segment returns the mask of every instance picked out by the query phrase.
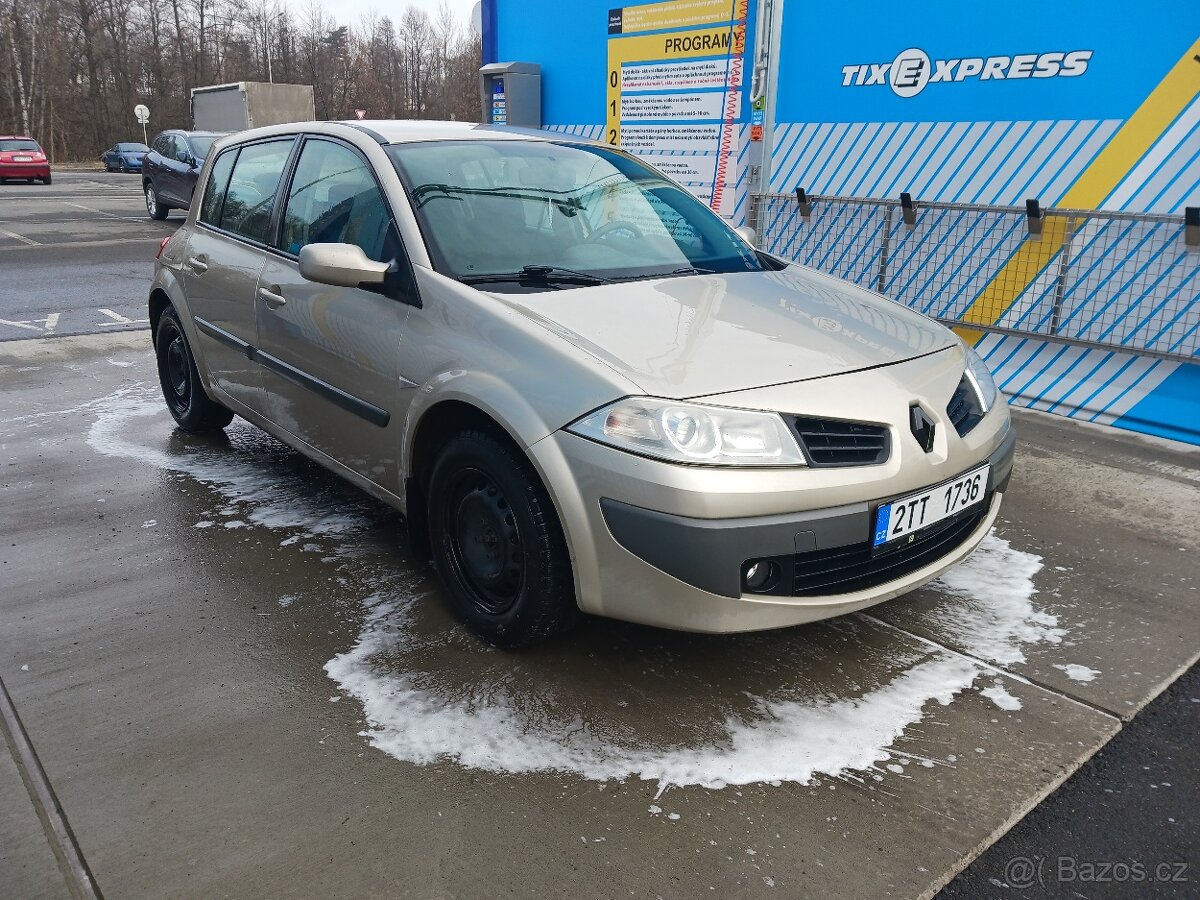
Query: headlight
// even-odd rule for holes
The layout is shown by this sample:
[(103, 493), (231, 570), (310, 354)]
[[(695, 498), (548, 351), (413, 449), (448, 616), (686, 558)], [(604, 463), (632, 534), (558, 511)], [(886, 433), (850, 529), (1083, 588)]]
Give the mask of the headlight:
[(992, 409), (996, 402), (998, 391), (995, 381), (989, 369), (974, 349), (966, 346), (967, 364), (966, 375), (972, 384), (984, 414)]
[(729, 408), (702, 406), (662, 399), (640, 397), (625, 399), (587, 415), (568, 427), (568, 431), (622, 450), (649, 456), (670, 462), (730, 466), (805, 466), (805, 459), (794, 437), (778, 414)]

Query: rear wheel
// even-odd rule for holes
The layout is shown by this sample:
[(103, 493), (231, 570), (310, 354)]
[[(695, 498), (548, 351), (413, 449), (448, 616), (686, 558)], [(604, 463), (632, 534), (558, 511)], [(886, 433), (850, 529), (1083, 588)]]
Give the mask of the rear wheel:
[(181, 429), (190, 432), (202, 432), (220, 430), (229, 424), (233, 417), (233, 412), (214, 401), (206, 394), (184, 331), (173, 307), (169, 307), (162, 312), (157, 325), (154, 343), (161, 386), (168, 409)]
[(48, 185), (52, 184), (52, 176), (47, 174), (42, 180), (43, 184)]
[(145, 196), (147, 212), (151, 218), (159, 221), (163, 221), (167, 218), (169, 211), (169, 207), (160, 201), (155, 188), (152, 182), (145, 182)]
[(483, 431), (465, 431), (452, 438), (436, 462), (429, 483), (429, 527), (434, 563), (446, 587), (452, 608), (471, 630), (497, 646), (513, 649), (535, 643), (567, 630), (578, 618), (570, 558), (559, 520), (546, 490), (527, 459), (508, 444)]

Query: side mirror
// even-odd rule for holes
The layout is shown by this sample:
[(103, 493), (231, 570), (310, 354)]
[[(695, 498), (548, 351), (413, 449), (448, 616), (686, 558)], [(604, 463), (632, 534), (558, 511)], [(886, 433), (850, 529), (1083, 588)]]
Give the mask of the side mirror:
[(189, 164), (191, 161), (191, 154), (186, 150), (180, 150), (176, 155), (177, 160), (182, 163)]
[(304, 246), (299, 253), (299, 269), (301, 276), (312, 282), (345, 287), (357, 287), (362, 284), (382, 284), (391, 268), (391, 263), (372, 261), (357, 245), (341, 243), (315, 243)]
[(756, 246), (757, 238), (755, 230), (747, 226), (740, 226), (735, 229), (735, 232), (754, 248)]

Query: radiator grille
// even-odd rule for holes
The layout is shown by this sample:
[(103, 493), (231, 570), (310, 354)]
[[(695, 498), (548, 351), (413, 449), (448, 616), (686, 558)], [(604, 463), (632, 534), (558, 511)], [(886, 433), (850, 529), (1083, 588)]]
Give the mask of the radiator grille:
[(803, 417), (792, 417), (791, 424), (803, 448), (809, 464), (815, 467), (840, 467), (873, 465), (885, 462), (890, 454), (889, 430), (883, 426), (865, 423)]

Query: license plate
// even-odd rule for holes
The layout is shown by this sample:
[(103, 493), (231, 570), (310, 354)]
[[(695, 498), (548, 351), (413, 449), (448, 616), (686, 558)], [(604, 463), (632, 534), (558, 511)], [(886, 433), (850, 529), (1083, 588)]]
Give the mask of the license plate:
[(984, 501), (990, 467), (986, 464), (956, 478), (921, 492), (882, 504), (878, 507), (874, 537), (874, 547), (904, 538), (921, 529), (936, 523)]
[(29, 162), (33, 161), (31, 156), (16, 156), (13, 158), (15, 162)]

